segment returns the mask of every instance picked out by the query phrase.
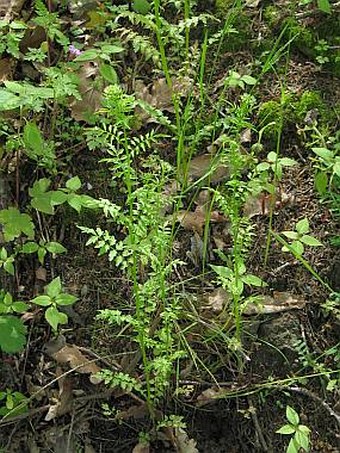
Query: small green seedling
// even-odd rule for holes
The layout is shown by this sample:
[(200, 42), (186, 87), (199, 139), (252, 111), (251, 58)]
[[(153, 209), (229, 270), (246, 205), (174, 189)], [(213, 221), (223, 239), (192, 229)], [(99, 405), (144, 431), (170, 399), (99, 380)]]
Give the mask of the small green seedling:
[(37, 252), (39, 261), (43, 266), (45, 257), (48, 252), (52, 254), (61, 254), (67, 252), (67, 249), (57, 242), (46, 242), (40, 239), (39, 243), (33, 242), (27, 242), (21, 247), (21, 252), (25, 254), (31, 254)]
[(19, 392), (13, 391), (10, 389), (6, 389), (6, 391), (0, 391), (0, 416), (13, 416), (21, 414), (27, 412), (27, 400), (26, 396)]
[(271, 150), (268, 154), (265, 162), (262, 162), (257, 165), (256, 169), (258, 173), (266, 172), (267, 173), (272, 172), (277, 178), (279, 181), (282, 177), (283, 173), (283, 167), (291, 167), (297, 164), (295, 160), (285, 157), (278, 157), (277, 153)]
[(286, 435), (290, 435), (292, 436), (285, 453), (299, 453), (302, 448), (304, 452), (308, 452), (310, 449), (310, 437), (309, 439), (310, 430), (307, 426), (300, 424), (300, 418), (297, 412), (291, 407), (287, 404), (286, 411), (286, 417), (289, 423), (286, 424), (276, 431), (276, 433)]
[(13, 255), (8, 256), (8, 252), (7, 251), (3, 246), (0, 252), (0, 268), (3, 268), (8, 273), (12, 275), (14, 275), (14, 264), (15, 259)]
[(313, 159), (315, 163), (313, 164), (316, 169), (316, 173), (314, 179), (315, 187), (320, 194), (323, 195), (329, 190), (330, 190), (332, 185), (333, 179), (335, 175), (340, 178), (340, 155), (337, 155), (337, 152), (326, 148), (313, 147), (312, 150), (318, 157), (317, 159)]
[[(323, 246), (323, 244), (317, 239), (307, 234), (310, 230), (309, 226), (309, 222), (307, 218), (305, 218), (299, 221), (298, 221), (295, 227), (295, 231), (283, 231), (282, 234), (292, 241), (289, 245), (294, 252), (298, 255), (302, 255), (304, 252), (304, 245), (311, 246)], [(284, 245), (282, 248), (282, 251), (287, 252), (292, 251)]]
[(4, 294), (0, 294), (0, 314), (22, 313), (26, 312), (28, 310), (29, 306), (29, 305), (23, 302), (19, 301), (14, 301), (12, 295), (8, 292)]
[(59, 324), (66, 324), (68, 321), (68, 316), (64, 313), (58, 310), (59, 307), (71, 305), (75, 303), (78, 298), (68, 293), (63, 293), (61, 283), (60, 277), (58, 277), (53, 280), (44, 288), (45, 292), (45, 295), (38, 296), (30, 301), (42, 307), (48, 307), (45, 312), (45, 317), (46, 321), (50, 324), (53, 330), (57, 331)]

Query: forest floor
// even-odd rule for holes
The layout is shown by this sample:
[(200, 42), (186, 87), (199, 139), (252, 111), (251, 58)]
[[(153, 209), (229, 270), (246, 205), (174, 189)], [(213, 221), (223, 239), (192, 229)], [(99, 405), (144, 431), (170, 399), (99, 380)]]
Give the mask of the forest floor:
[[(9, 80), (49, 88), (57, 79), (64, 98), (37, 102), (35, 95), (17, 108), (4, 108), (7, 97), (2, 93), (0, 209), (14, 207), (31, 215), (37, 231), (34, 240), (26, 233), (0, 243), (15, 259), (15, 272), (1, 275), (3, 305), (5, 291), (29, 305), (20, 315), (26, 327), (26, 341), (21, 351), (13, 353), (0, 350), (0, 452), (55, 453), (155, 452), (208, 453), (285, 452), (291, 436), (276, 433), (286, 423), (287, 405), (299, 414), (298, 424), (309, 427), (308, 446), (310, 452), (340, 453), (340, 259), (339, 255), (340, 179), (340, 69), (339, 2), (247, 2), (192, 2), (192, 18), (207, 13), (209, 17), (193, 23), (187, 42), (184, 28), (174, 28), (183, 19), (182, 2), (166, 1), (163, 24), (172, 88), (164, 73), (164, 64), (156, 64), (157, 34), (151, 35), (157, 18), (146, 1), (132, 2), (138, 13), (108, 2), (46, 2), (50, 22), (44, 19), (44, 2), (24, 2), (11, 16), (29, 25), (22, 37), (11, 31), (18, 46), (17, 56), (3, 36), (0, 72), (3, 90)], [(76, 176), (82, 181), (76, 190), (96, 200), (109, 200), (125, 209), (132, 187), (147, 188), (145, 198), (137, 194), (135, 225), (142, 217), (147, 230), (140, 261), (123, 259), (136, 270), (129, 272), (115, 258), (109, 261), (107, 254), (116, 247), (86, 244), (98, 226), (124, 243), (132, 226), (123, 217), (119, 226), (103, 212), (84, 208), (88, 199), (47, 207), (29, 201), (34, 182), (47, 177), (55, 191)], [(133, 154), (129, 171), (123, 157), (107, 153), (110, 140), (99, 134), (95, 114), (105, 115), (113, 105), (100, 107), (102, 90), (116, 78), (128, 93), (151, 105), (157, 114), (135, 106), (134, 119), (140, 123), (129, 128), (129, 150), (138, 146), (132, 139), (156, 131), (157, 139), (139, 155)], [(156, 226), (142, 216), (153, 218), (153, 206), (146, 199), (156, 190), (167, 200), (158, 212), (172, 228), (170, 246), (163, 246), (174, 264), (167, 274), (166, 297), (178, 301), (166, 303), (147, 282), (153, 281), (161, 293), (163, 280), (154, 280), (164, 269), (147, 260), (166, 240), (160, 235), (148, 244)], [(66, 293), (77, 296), (76, 302), (59, 310), (69, 318), (55, 327), (44, 318), (44, 305), (32, 302), (58, 276)], [(120, 310), (120, 316), (138, 316), (138, 296), (158, 301), (141, 307), (150, 317), (143, 321), (149, 345), (143, 350), (140, 327), (118, 320), (115, 325), (97, 318), (98, 310)], [(166, 383), (160, 381), (161, 394), (157, 396), (157, 369), (152, 361), (165, 356), (164, 345), (174, 349)], [(35, 151), (25, 125), (34, 123), (40, 130), (46, 154), (54, 147), (54, 163)], [(41, 259), (23, 246), (33, 240), (41, 244), (62, 244), (68, 253), (48, 252)], [(283, 241), (297, 240), (296, 223), (308, 219), (300, 236), (308, 234), (302, 253), (293, 249), (282, 251)], [(108, 386), (95, 373), (106, 368), (120, 376), (120, 384)], [(176, 102), (180, 103), (183, 135), (169, 132), (166, 121), (176, 125)], [(128, 118), (122, 109), (108, 118), (102, 131)], [(48, 62), (25, 58), (29, 48), (43, 53), (48, 45)], [(164, 341), (163, 321), (169, 311), (171, 328), (171, 342)], [(76, 98), (71, 80), (61, 76), (76, 73), (81, 100)], [(228, 160), (242, 155), (241, 170), (228, 168)], [(218, 36), (229, 20), (232, 31), (220, 42)], [(329, 161), (312, 150), (333, 150)], [(185, 50), (177, 49), (176, 33), (182, 33)], [(64, 52), (74, 42), (83, 53)], [(50, 32), (55, 23), (67, 41)], [(203, 59), (205, 40), (215, 37)], [(121, 45), (125, 51), (105, 49), (105, 45)], [(147, 37), (151, 41), (133, 40), (132, 34)], [(154, 393), (145, 391), (150, 375)], [(223, 156), (212, 169), (211, 162), (216, 155)], [(238, 201), (231, 209), (231, 189)], [(142, 355), (147, 350), (151, 373)], [(255, 180), (262, 190), (249, 189)], [(216, 276), (227, 263), (229, 271)], [(239, 270), (238, 281), (229, 269)], [(112, 25), (122, 12), (118, 28)], [(236, 155), (228, 150), (237, 143)], [(137, 240), (129, 247), (139, 250)], [(1, 266), (8, 259), (0, 254)], [(242, 279), (242, 290), (234, 289)], [(245, 243), (236, 242), (241, 234)]]

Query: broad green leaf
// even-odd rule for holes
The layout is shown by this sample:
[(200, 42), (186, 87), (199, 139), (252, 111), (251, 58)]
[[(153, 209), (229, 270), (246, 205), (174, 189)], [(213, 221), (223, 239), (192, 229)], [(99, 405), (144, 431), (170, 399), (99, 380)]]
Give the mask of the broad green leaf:
[(275, 163), (277, 159), (278, 158), (277, 153), (272, 151), (273, 152), (269, 152), (267, 156), (267, 160), (272, 163)]
[(47, 253), (45, 248), (41, 247), (39, 247), (38, 252), (38, 259), (39, 261), (43, 266), (44, 262), (44, 261), (46, 254)]
[(81, 181), (79, 177), (78, 176), (74, 176), (76, 177), (73, 177), (66, 182), (66, 188), (74, 192), (80, 189), (81, 187)]
[(67, 200), (68, 204), (79, 213), (81, 212), (82, 206), (82, 196), (80, 195), (74, 194), (70, 194)]
[(36, 154), (41, 155), (43, 154), (44, 142), (44, 140), (40, 131), (40, 130), (36, 124), (32, 122), (28, 123), (27, 123), (24, 129), (24, 133), (23, 137), (25, 145), (27, 148), (33, 150)]
[(224, 266), (221, 266), (211, 265), (211, 267), (219, 276), (223, 278), (228, 279), (232, 277), (232, 271), (228, 268)]
[(7, 251), (5, 247), (2, 247), (1, 251), (0, 252), (0, 259), (4, 261), (6, 260), (8, 256)]
[(37, 243), (33, 242), (27, 242), (22, 246), (21, 251), (22, 253), (29, 254), (37, 252), (37, 251), (39, 247)]
[(304, 236), (300, 237), (300, 241), (309, 246), (323, 246), (323, 244), (317, 239), (311, 236), (307, 235), (302, 235)]
[(256, 168), (258, 172), (259, 171), (260, 172), (268, 170), (270, 168), (270, 164), (267, 162), (263, 162), (259, 164), (258, 164)]
[(31, 206), (37, 210), (43, 213), (50, 214), (50, 215), (54, 214), (54, 209), (51, 198), (51, 192), (46, 192), (48, 193), (43, 193), (35, 197), (31, 200)]
[(311, 430), (307, 426), (303, 425), (299, 425), (298, 427), (298, 431), (305, 433), (306, 435), (310, 434)]
[(110, 83), (114, 84), (118, 83), (118, 78), (117, 73), (113, 67), (111, 65), (107, 64), (103, 64), (99, 66), (99, 71), (103, 78)]
[(293, 231), (283, 231), (282, 234), (287, 237), (287, 238), (292, 239), (294, 240), (298, 238), (298, 233)]
[(260, 278), (252, 274), (248, 274), (246, 275), (241, 277), (244, 283), (248, 285), (259, 287), (264, 287), (268, 285)]
[(146, 0), (133, 0), (133, 2), (132, 6), (135, 12), (145, 15), (146, 14), (150, 11), (151, 7), (150, 3)]
[(295, 433), (296, 429), (293, 425), (286, 424), (276, 431), (276, 433), (280, 434), (287, 435)]
[(294, 440), (294, 438), (293, 437), (290, 441), (286, 451), (286, 453), (299, 453), (299, 448)]
[(319, 9), (323, 12), (329, 14), (331, 14), (331, 6), (329, 0), (317, 0), (317, 4)]
[(257, 81), (254, 77), (248, 75), (244, 75), (243, 77), (242, 75), (242, 81), (243, 81), (248, 85), (254, 85), (258, 82)]
[(59, 323), (60, 324), (67, 324), (68, 320), (68, 318), (66, 314), (58, 311), (56, 307), (52, 306), (45, 311), (45, 318), (47, 322), (48, 322), (55, 331), (57, 331)]
[(328, 177), (327, 173), (323, 171), (318, 171), (320, 172), (317, 172), (314, 178), (314, 184), (317, 191), (322, 195), (326, 192), (328, 184)]
[(51, 183), (51, 180), (47, 178), (42, 178), (34, 183), (32, 187), (32, 188), (29, 189), (29, 193), (31, 197), (34, 197), (46, 192), (49, 187)]
[(101, 45), (100, 49), (102, 53), (111, 54), (115, 54), (123, 52), (125, 50), (122, 46), (118, 45), (110, 44), (104, 44), (102, 45)]
[(6, 261), (4, 264), (4, 268), (6, 272), (13, 276), (15, 272), (14, 266), (12, 261)]
[(100, 51), (95, 49), (90, 49), (81, 53), (80, 55), (76, 57), (74, 61), (80, 62), (91, 61), (95, 60), (99, 55), (100, 53)]
[(22, 313), (28, 310), (29, 309), (29, 305), (23, 302), (17, 301), (13, 303), (12, 306), (13, 311), (17, 313)]
[(11, 241), (18, 237), (23, 233), (30, 238), (33, 238), (34, 234), (34, 225), (31, 218), (28, 214), (22, 214), (18, 209), (14, 208), (8, 208), (0, 211), (0, 221), (4, 226), (4, 237), (5, 241)]
[(299, 424), (300, 418), (298, 414), (295, 410), (295, 409), (288, 405), (287, 404), (286, 411), (286, 417), (287, 419), (292, 425), (296, 426)]
[(71, 305), (75, 303), (78, 299), (78, 298), (70, 294), (66, 294), (60, 294), (56, 297), (55, 301), (57, 305), (63, 305), (61, 306), (67, 305)]
[(300, 235), (303, 234), (307, 233), (309, 230), (309, 222), (307, 218), (301, 219), (303, 220), (298, 221), (295, 228), (296, 230)]
[(0, 316), (0, 349), (7, 353), (16, 353), (22, 351), (25, 345), (26, 341), (25, 335), (26, 333), (26, 328), (21, 319), (13, 316)]
[(337, 158), (336, 162), (333, 167), (333, 173), (340, 177), (340, 158)]
[(48, 296), (49, 296), (52, 298), (56, 298), (61, 292), (62, 287), (61, 286), (61, 281), (59, 276), (58, 276), (49, 283), (45, 288), (45, 290)]
[(333, 151), (329, 150), (326, 148), (320, 148), (314, 147), (316, 148), (312, 148), (313, 152), (326, 161), (329, 162), (334, 158), (334, 154)]
[(304, 251), (304, 247), (302, 243), (299, 241), (293, 241), (293, 243), (291, 245), (292, 250), (298, 255), (302, 255)]
[(51, 298), (47, 295), (40, 295), (42, 296), (38, 296), (31, 300), (31, 302), (37, 304), (35, 305), (44, 306), (48, 306), (52, 304), (52, 302)]
[(59, 205), (65, 203), (68, 198), (68, 194), (65, 193), (59, 190), (55, 190), (57, 191), (51, 191), (51, 199), (52, 205)]
[(4, 111), (11, 110), (18, 108), (20, 105), (20, 98), (16, 95), (2, 88), (1, 90), (0, 88), (0, 111)]
[(57, 242), (47, 242), (45, 246), (47, 250), (51, 253), (59, 254), (67, 252), (67, 249), (61, 244)]
[(280, 158), (280, 163), (282, 166), (289, 167), (295, 166), (297, 163), (294, 159), (288, 158)]
[(309, 435), (301, 431), (300, 432), (299, 426), (294, 436), (296, 441), (305, 451), (309, 451)]

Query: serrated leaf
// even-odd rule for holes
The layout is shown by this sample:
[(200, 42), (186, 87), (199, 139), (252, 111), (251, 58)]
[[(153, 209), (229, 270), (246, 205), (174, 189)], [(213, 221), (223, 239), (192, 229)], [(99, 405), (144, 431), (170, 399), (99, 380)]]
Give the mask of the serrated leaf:
[(38, 296), (31, 300), (31, 302), (36, 304), (40, 306), (47, 306), (51, 305), (52, 301), (50, 297), (47, 295), (40, 295), (42, 296)]
[(51, 253), (60, 254), (67, 252), (67, 249), (61, 244), (57, 242), (47, 242), (45, 246), (47, 250)]
[(270, 152), (269, 152), (267, 156), (267, 160), (272, 163), (275, 163), (277, 159), (277, 157), (278, 157), (276, 152), (272, 151)]
[(313, 237), (308, 235), (303, 235), (305, 236), (300, 237), (300, 241), (309, 246), (323, 246), (323, 244), (317, 239)]
[(65, 193), (59, 190), (55, 191), (51, 191), (51, 201), (53, 205), (59, 205), (65, 203), (68, 198), (68, 194)]
[(38, 258), (39, 262), (43, 265), (44, 263), (44, 259), (46, 255), (47, 252), (46, 252), (45, 248), (41, 247), (39, 247), (38, 252)]
[(60, 324), (67, 324), (68, 320), (68, 318), (66, 314), (58, 311), (56, 307), (52, 306), (45, 311), (45, 318), (47, 322), (48, 322), (55, 331), (57, 331), (59, 323)]
[(25, 335), (26, 333), (26, 328), (21, 319), (17, 318), (13, 316), (0, 316), (0, 349), (7, 353), (15, 353), (20, 352), (24, 348), (26, 341)]
[(75, 303), (78, 299), (78, 298), (70, 294), (63, 293), (65, 294), (61, 294), (56, 297), (55, 301), (57, 305), (63, 305), (61, 306), (71, 305)]
[(29, 193), (31, 197), (34, 197), (46, 192), (49, 187), (51, 183), (50, 179), (46, 178), (42, 178), (34, 183), (32, 187), (32, 188), (29, 189)]
[(275, 432), (279, 434), (288, 435), (295, 433), (296, 429), (293, 425), (290, 425), (286, 424), (276, 431)]
[(103, 78), (110, 83), (115, 84), (118, 82), (118, 78), (117, 73), (113, 67), (111, 65), (107, 64), (102, 64), (101, 66), (100, 64), (99, 71), (100, 73)]
[(123, 52), (125, 50), (122, 46), (113, 44), (102, 44), (100, 48), (102, 53), (111, 54), (115, 54)]
[(287, 404), (286, 411), (286, 417), (287, 419), (292, 425), (296, 426), (299, 424), (300, 418), (298, 414), (295, 410), (295, 409), (288, 405)]
[(74, 192), (80, 189), (81, 187), (81, 181), (79, 177), (77, 176), (70, 178), (66, 183), (66, 187), (70, 190)]
[(307, 218), (301, 219), (303, 220), (298, 221), (295, 228), (296, 230), (300, 235), (303, 234), (307, 233), (309, 230), (309, 222)]
[(52, 298), (56, 298), (61, 292), (62, 287), (61, 286), (61, 281), (59, 276), (58, 276), (49, 283), (45, 288), (45, 290), (48, 296), (49, 296)]

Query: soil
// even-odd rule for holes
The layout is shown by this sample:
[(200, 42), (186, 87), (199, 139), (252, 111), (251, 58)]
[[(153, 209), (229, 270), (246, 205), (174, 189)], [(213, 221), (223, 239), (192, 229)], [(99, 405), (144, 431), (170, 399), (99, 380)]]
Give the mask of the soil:
[[(233, 353), (229, 344), (211, 333), (202, 341), (202, 332), (214, 325), (216, 314), (199, 306), (215, 288), (211, 275), (202, 273), (201, 265), (188, 257), (194, 234), (180, 226), (173, 252), (173, 257), (187, 262), (173, 277), (174, 284), (180, 282), (187, 313), (199, 312), (199, 322), (195, 328), (190, 327), (192, 318), (183, 318), (181, 327), (188, 328), (187, 340), (199, 359), (197, 368), (190, 356), (182, 360), (180, 369), (173, 377), (166, 395), (159, 404), (152, 420), (144, 401), (134, 393), (116, 389), (110, 390), (102, 383), (92, 383), (89, 374), (70, 370), (69, 364), (56, 361), (52, 348), (57, 348), (53, 333), (44, 320), (42, 311), (36, 310), (28, 322), (28, 343), (23, 354), (12, 355), (1, 353), (0, 390), (15, 389), (30, 397), (29, 411), (0, 421), (0, 453), (77, 453), (156, 453), (160, 452), (211, 453), (285, 452), (287, 437), (274, 432), (286, 423), (285, 412), (287, 404), (298, 412), (301, 423), (311, 428), (311, 452), (340, 453), (340, 396), (339, 387), (340, 343), (339, 314), (325, 310), (324, 303), (330, 299), (330, 291), (290, 254), (282, 252), (280, 244), (272, 240), (267, 261), (264, 260), (268, 230), (268, 216), (260, 213), (254, 216), (254, 239), (247, 261), (247, 271), (269, 283), (264, 294), (283, 293), (304, 301), (301, 307), (271, 313), (243, 316), (243, 357)], [(67, 291), (80, 299), (67, 313), (71, 322), (62, 331), (62, 341), (74, 347), (101, 368), (120, 369), (139, 377), (142, 373), (137, 345), (134, 341), (127, 342), (122, 332), (112, 330), (95, 319), (98, 310), (111, 309), (133, 303), (131, 282), (103, 256), (99, 257), (96, 250), (85, 245), (86, 239), (76, 225), (97, 226), (98, 217), (87, 212), (79, 215), (69, 208), (60, 208), (60, 215), (45, 219), (43, 228), (69, 250), (62, 258), (49, 257), (43, 269), (44, 277), (39, 279), (42, 265), (30, 258), (22, 259), (15, 282), (18, 294), (25, 300), (40, 292), (47, 282), (59, 274)], [(308, 217), (312, 234), (325, 246), (307, 248), (304, 258), (335, 293), (340, 291), (340, 263), (338, 250), (329, 239), (339, 234), (338, 219), (333, 206), (319, 197), (314, 187), (314, 169), (298, 124), (288, 123), (283, 130), (281, 149), (284, 156), (296, 159), (300, 165), (284, 170), (279, 191), (287, 196), (288, 202), (277, 207), (273, 218), (272, 231), (291, 230), (299, 219)], [(330, 110), (335, 111), (340, 102), (339, 76), (330, 66), (320, 67), (314, 59), (293, 47), (288, 64), (285, 89), (296, 96), (307, 90), (318, 90)], [(76, 149), (64, 161), (70, 175), (78, 174), (83, 183), (83, 192), (96, 198), (120, 196), (111, 185), (109, 169), (97, 163), (104, 156), (72, 142)], [(224, 78), (231, 67), (237, 68), (256, 61), (259, 51), (273, 36), (262, 16), (264, 6), (246, 9), (254, 41), (260, 32), (265, 34), (262, 44), (250, 48), (244, 43), (236, 49), (223, 48), (216, 74), (214, 97), (219, 90), (218, 81)], [(270, 72), (265, 74), (256, 93), (258, 103), (280, 98), (283, 79)], [(154, 423), (166, 414), (181, 414), (186, 425), (184, 430), (166, 428), (156, 433)], [(31, 186), (31, 163), (22, 162), (22, 187)], [(174, 163), (176, 156), (172, 144), (164, 142), (162, 158)], [(217, 222), (211, 225), (210, 238), (221, 236), (224, 226)], [(274, 149), (270, 136), (264, 140), (263, 156)], [(339, 117), (333, 114), (329, 134), (334, 134), (339, 126)], [(146, 448), (140, 441), (140, 433), (150, 434), (150, 443)], [(315, 26), (324, 17), (310, 10)], [(27, 1), (21, 13), (25, 18), (32, 7)], [(58, 416), (51, 416), (51, 407), (60, 405)], [(219, 263), (218, 257), (211, 252), (211, 263)], [(233, 327), (226, 322), (226, 338)], [(15, 181), (9, 185), (15, 199)], [(334, 384), (332, 391), (326, 387), (331, 380)], [(256, 137), (244, 146), (250, 148)], [(209, 2), (209, 11), (216, 10)], [(254, 125), (259, 120), (254, 113)]]

